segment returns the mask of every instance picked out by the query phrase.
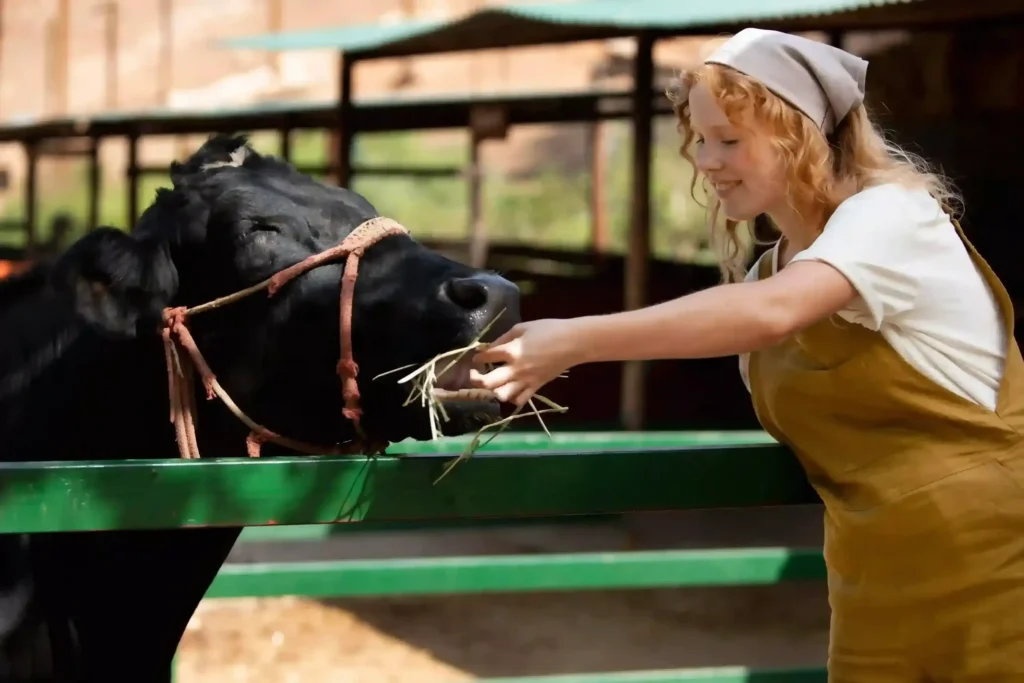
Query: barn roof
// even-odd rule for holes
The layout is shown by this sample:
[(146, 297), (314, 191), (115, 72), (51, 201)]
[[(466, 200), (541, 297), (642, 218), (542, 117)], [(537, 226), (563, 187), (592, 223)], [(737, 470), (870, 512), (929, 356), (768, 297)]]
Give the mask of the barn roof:
[(362, 57), (392, 57), (455, 51), (501, 48), (624, 37), (645, 31), (674, 35), (725, 32), (752, 25), (791, 30), (810, 30), (845, 27), (855, 19), (859, 22), (891, 7), (897, 6), (919, 12), (920, 8), (935, 4), (936, 0), (674, 0), (564, 0), (560, 2), (521, 4), (491, 7), (448, 19), (420, 19), (237, 37), (221, 42), (228, 48), (270, 51), (332, 49)]

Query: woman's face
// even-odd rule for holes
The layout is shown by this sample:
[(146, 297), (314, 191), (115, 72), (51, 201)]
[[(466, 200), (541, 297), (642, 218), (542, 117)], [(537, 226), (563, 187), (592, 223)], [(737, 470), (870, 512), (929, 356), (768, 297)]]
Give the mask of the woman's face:
[(708, 178), (721, 202), (721, 209), (727, 218), (739, 221), (751, 220), (759, 214), (772, 213), (786, 206), (786, 194), (785, 171), (770, 143), (768, 135), (746, 120), (742, 128), (732, 124), (703, 83), (699, 83), (689, 92), (690, 125), (695, 135), (697, 170)]

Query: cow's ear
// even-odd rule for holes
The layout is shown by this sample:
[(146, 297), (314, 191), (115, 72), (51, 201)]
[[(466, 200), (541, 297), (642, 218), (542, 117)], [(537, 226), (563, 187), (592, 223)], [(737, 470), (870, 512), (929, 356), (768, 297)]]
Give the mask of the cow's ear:
[(121, 338), (136, 337), (140, 325), (151, 327), (158, 323), (162, 309), (170, 304), (177, 289), (177, 271), (164, 245), (143, 242), (120, 230), (102, 226), (90, 232), (71, 246), (54, 264), (51, 281), (55, 287), (70, 297), (77, 314), (104, 333)]

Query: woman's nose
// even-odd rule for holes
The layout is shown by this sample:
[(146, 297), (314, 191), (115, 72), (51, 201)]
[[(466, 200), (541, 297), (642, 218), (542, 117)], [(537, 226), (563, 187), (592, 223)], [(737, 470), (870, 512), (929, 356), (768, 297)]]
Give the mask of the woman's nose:
[(717, 170), (721, 168), (721, 162), (720, 157), (709, 150), (707, 145), (703, 145), (697, 154), (696, 159), (698, 170), (705, 173)]

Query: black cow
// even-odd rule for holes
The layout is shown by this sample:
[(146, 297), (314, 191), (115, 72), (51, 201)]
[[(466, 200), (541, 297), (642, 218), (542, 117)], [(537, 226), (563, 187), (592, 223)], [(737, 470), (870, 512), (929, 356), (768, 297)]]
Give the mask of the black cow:
[[(44, 274), (32, 273), (0, 287), (0, 436), (4, 461), (179, 458), (168, 406), (167, 375), (159, 329), (164, 308), (195, 305), (244, 288), (333, 245), (377, 211), (355, 192), (315, 182), (281, 160), (255, 153), (244, 137), (214, 136), (184, 163), (171, 165), (172, 188), (159, 191), (130, 234), (111, 228), (96, 229), (75, 243)], [(240, 528), (195, 529), (35, 535), (29, 538), (4, 537), (0, 557), (0, 632), (3, 636), (0, 680), (167, 682), (171, 660), (187, 622), (235, 542)], [(418, 403), (403, 409), (409, 387), (373, 377), (392, 368), (425, 361), (440, 352), (467, 344), (500, 312), (488, 336), (500, 334), (518, 321), (518, 289), (505, 279), (447, 260), (403, 234), (386, 238), (368, 250), (360, 262), (354, 300), (353, 344), (364, 413), (361, 425), (373, 439), (429, 438), (429, 419)], [(352, 440), (352, 424), (342, 417), (341, 383), (335, 371), (339, 354), (339, 292), (343, 263), (329, 263), (300, 276), (270, 298), (264, 292), (189, 319), (188, 327), (222, 385), (252, 418), (281, 434), (317, 445)], [(203, 455), (244, 457), (247, 428), (219, 402), (198, 398), (198, 439)], [(465, 433), (498, 416), (496, 403), (448, 405), (444, 434)], [(264, 456), (286, 453), (274, 444), (264, 445)], [(17, 296), (4, 296), (3, 288), (18, 289)]]

